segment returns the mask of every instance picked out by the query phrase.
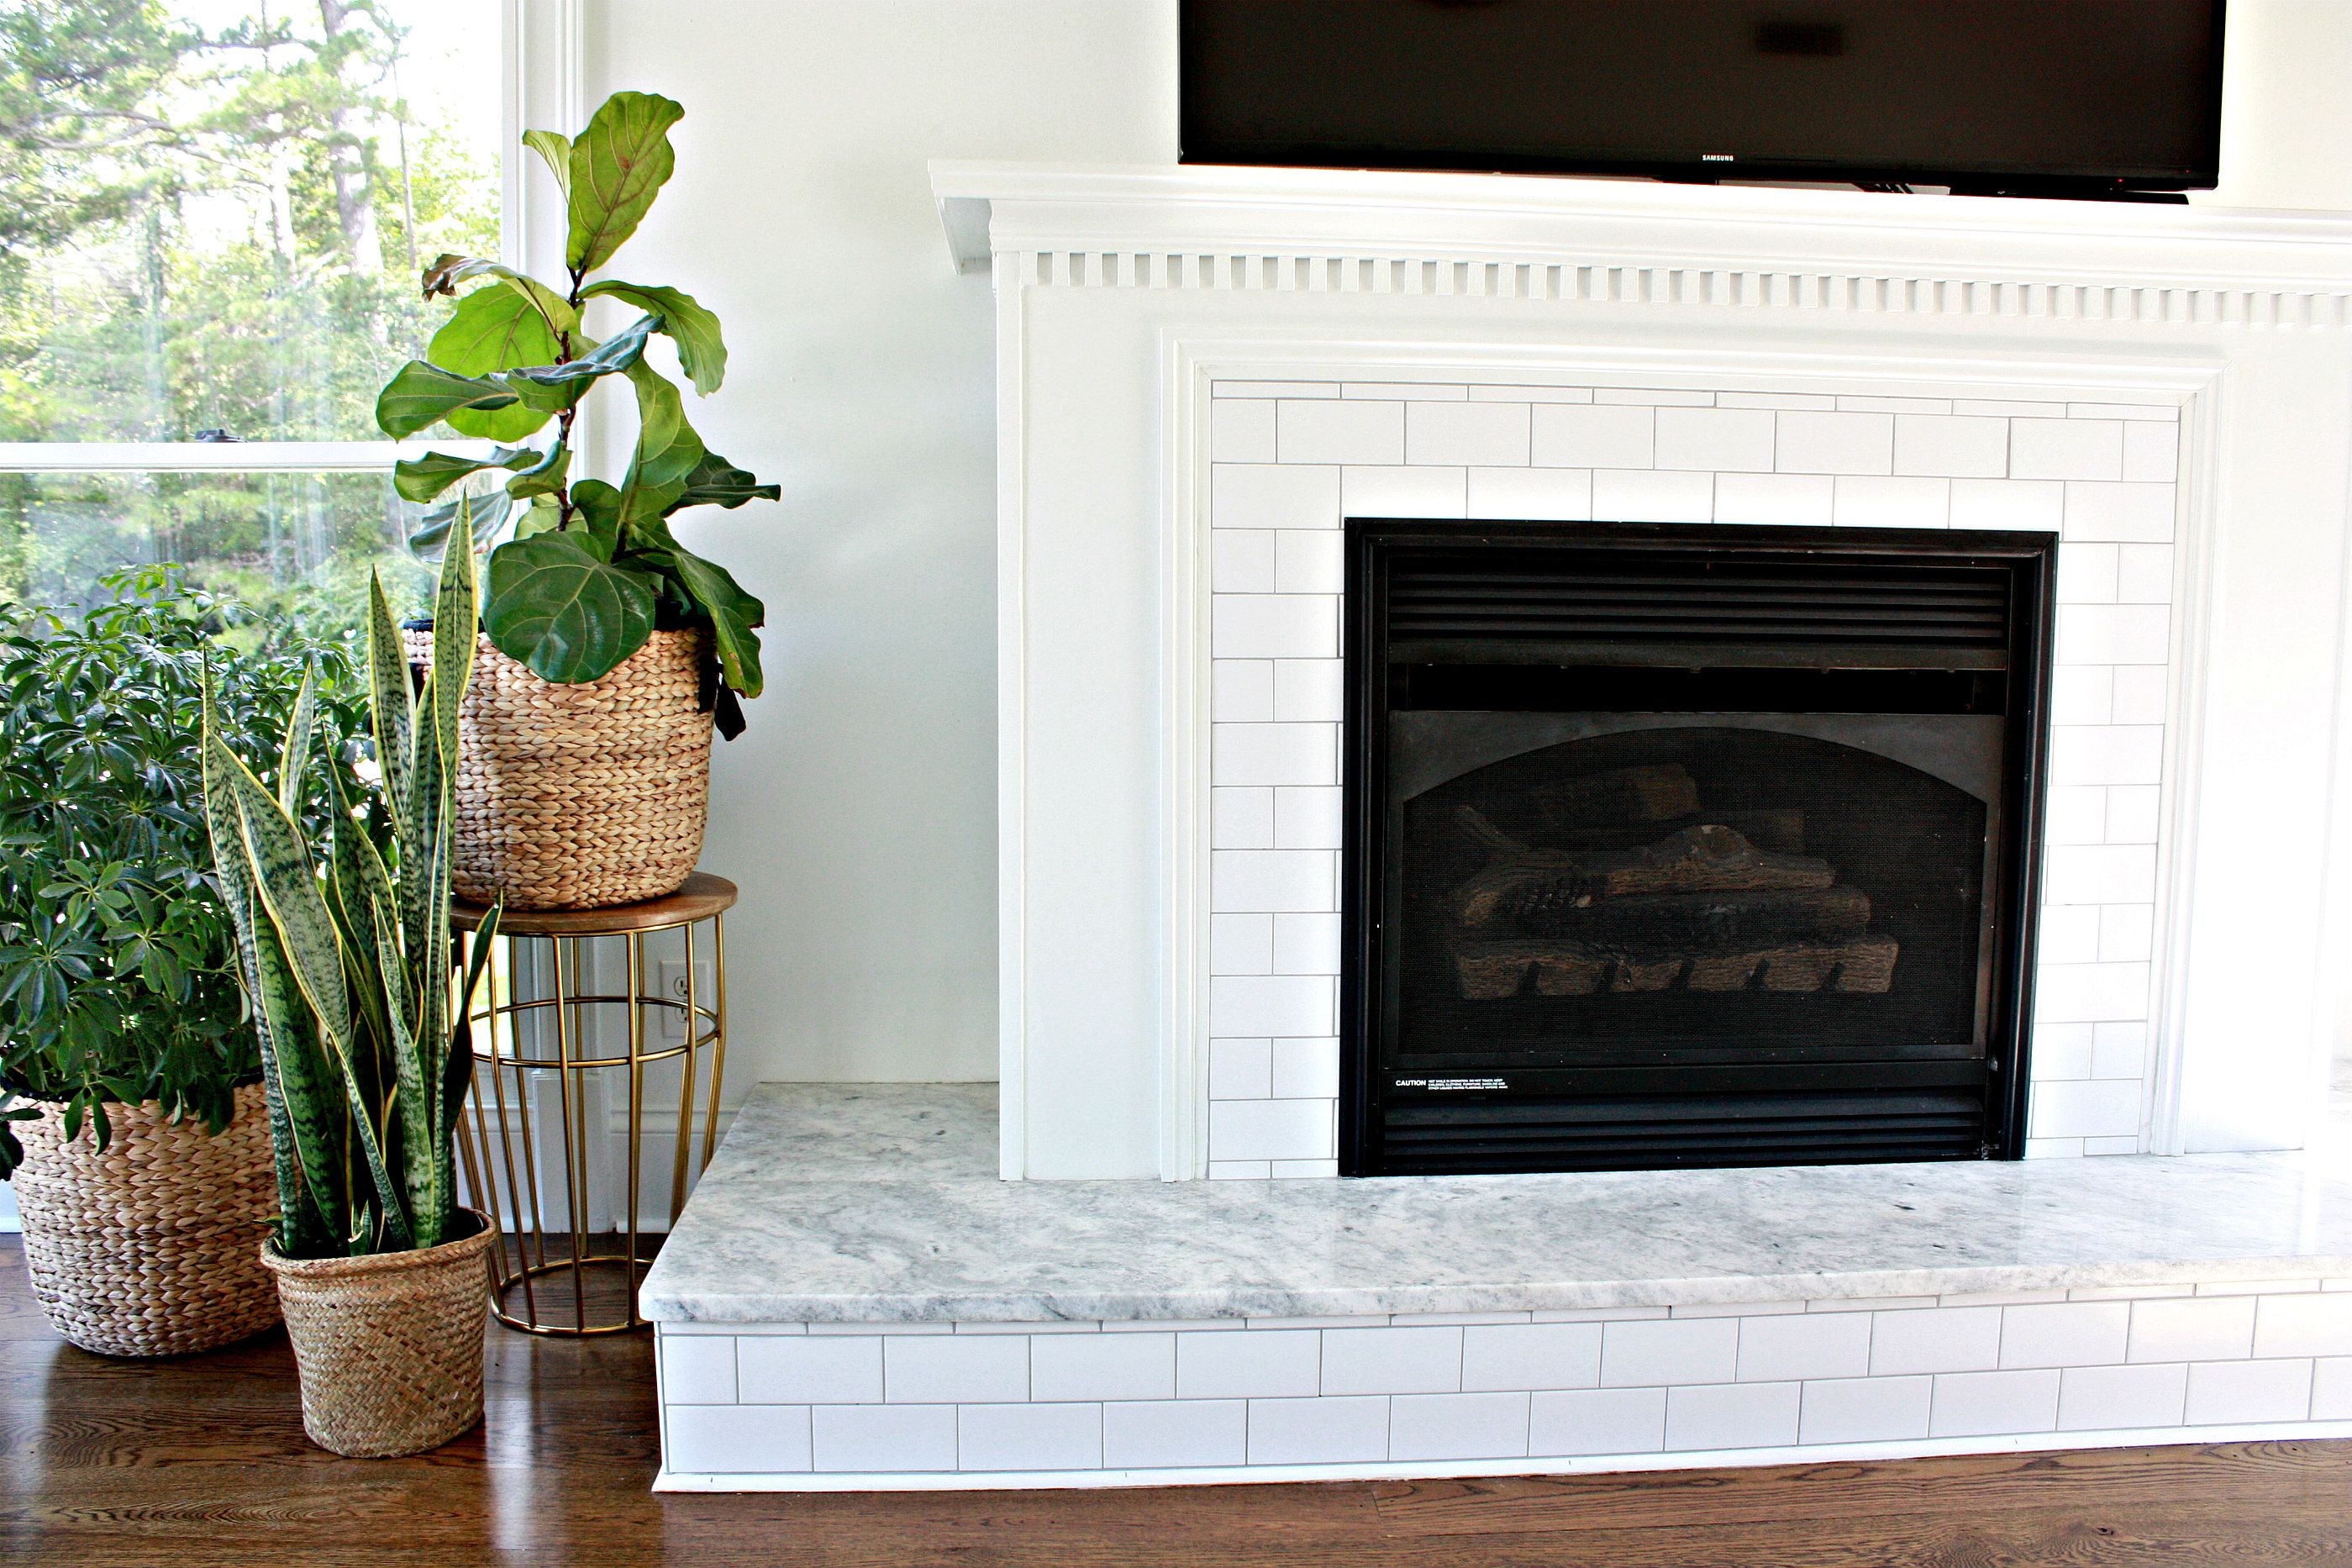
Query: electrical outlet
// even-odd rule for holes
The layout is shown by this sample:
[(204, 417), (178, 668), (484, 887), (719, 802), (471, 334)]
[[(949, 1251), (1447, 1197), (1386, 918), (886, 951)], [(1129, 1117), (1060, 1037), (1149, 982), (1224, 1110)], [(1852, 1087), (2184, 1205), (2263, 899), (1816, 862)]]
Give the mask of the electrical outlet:
[[(660, 960), (656, 969), (659, 995), (682, 1005), (688, 1002), (687, 966), (683, 959)], [(656, 1038), (667, 1044), (681, 1044), (686, 1040), (684, 1012), (666, 1005), (657, 1009)], [(697, 961), (693, 1002), (705, 1011), (712, 1006), (716, 994), (715, 967), (707, 960)]]

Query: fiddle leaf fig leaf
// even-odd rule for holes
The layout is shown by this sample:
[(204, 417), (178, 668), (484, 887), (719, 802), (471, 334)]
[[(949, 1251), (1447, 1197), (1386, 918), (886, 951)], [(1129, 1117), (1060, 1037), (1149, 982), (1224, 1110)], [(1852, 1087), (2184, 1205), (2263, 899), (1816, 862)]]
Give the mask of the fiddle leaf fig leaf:
[(674, 169), (674, 155), (667, 132), (684, 116), (681, 105), (658, 95), (625, 91), (614, 94), (600, 107), (571, 148), (566, 262), (575, 273), (593, 270), (604, 263), (636, 228)]
[[(459, 501), (452, 501), (425, 513), (407, 542), (412, 553), (423, 560), (436, 560), (445, 546), (462, 508)], [(463, 498), (464, 506), (470, 510), (475, 549), (478, 551), (494, 539), (511, 513), (511, 503), (505, 494), (496, 491)]]
[(639, 416), (639, 435), (625, 489), (655, 489), (682, 484), (708, 455), (702, 441), (685, 418), (682, 397), (677, 386), (638, 361), (626, 371), (636, 392)]
[(662, 286), (645, 286), (616, 280), (604, 280), (582, 289), (583, 298), (602, 295), (618, 299), (661, 318), (658, 329), (674, 340), (680, 364), (698, 395), (706, 395), (718, 390), (723, 380), (727, 356), (718, 317), (678, 289)]
[(655, 596), (640, 576), (602, 561), (568, 531), (553, 531), (508, 542), (489, 556), (489, 593), (483, 608), (483, 626), (497, 647), (550, 682), (572, 684), (593, 680), (607, 673), (644, 645), (653, 627)]
[(521, 468), (505, 485), (507, 495), (521, 500), (555, 496), (564, 489), (571, 454), (566, 443), (559, 441), (543, 455), (532, 454), (538, 460)]
[(530, 447), (499, 447), (486, 458), (474, 458), (431, 451), (419, 458), (396, 461), (394, 467), (395, 492), (404, 500), (419, 503), (429, 501), (463, 478), (492, 468), (532, 471), (529, 466), (544, 462), (541, 454)]
[(516, 395), (502, 382), (461, 374), (420, 360), (412, 360), (403, 366), (380, 393), (375, 413), (380, 427), (397, 440), (417, 433), (453, 413), (471, 409), (502, 409), (516, 404)]
[(666, 523), (657, 520), (639, 527), (635, 536), (638, 547), (666, 569), (710, 623), (715, 652), (727, 686), (745, 697), (757, 697), (763, 684), (757, 628), (764, 624), (764, 604), (743, 589), (725, 569), (688, 551), (676, 540)]
[(552, 495), (535, 497), (522, 518), (516, 525), (514, 537), (520, 540), (551, 531), (562, 526), (561, 506)]
[(534, 130), (524, 132), (521, 138), (524, 144), (540, 156), (553, 175), (568, 205), (571, 190), (571, 165), (572, 142), (570, 138), (559, 132)]
[(777, 483), (761, 483), (749, 471), (734, 467), (726, 458), (707, 451), (701, 461), (686, 477), (682, 492), (668, 509), (672, 512), (686, 507), (709, 504), (730, 510), (752, 500), (780, 500), (782, 488)]
[(590, 383), (608, 374), (629, 372), (640, 363), (647, 338), (659, 325), (658, 316), (646, 315), (622, 332), (563, 364), (534, 364), (514, 368), (508, 375), (509, 384), (528, 404), (544, 401), (534, 395), (542, 391), (549, 396), (561, 396), (564, 406), (575, 402)]
[(423, 295), (428, 300), (436, 295), (455, 295), (457, 285), (476, 279), (494, 279), (532, 306), (541, 314), (551, 334), (575, 331), (579, 324), (578, 311), (562, 293), (505, 264), (490, 260), (444, 253), (422, 272)]
[(611, 561), (617, 549), (621, 529), (622, 494), (606, 481), (586, 479), (572, 487), (571, 496), (576, 525), (572, 531), (591, 552), (603, 560)]
[[(523, 295), (503, 289), (484, 288), (465, 295), (426, 348), (430, 362), (464, 376), (488, 377), (519, 365), (540, 365), (558, 357), (562, 350), (541, 312)], [(504, 408), (460, 410), (451, 419), (452, 427), (478, 437), (509, 442), (519, 440), (541, 427), (553, 411), (535, 406), (527, 399)]]

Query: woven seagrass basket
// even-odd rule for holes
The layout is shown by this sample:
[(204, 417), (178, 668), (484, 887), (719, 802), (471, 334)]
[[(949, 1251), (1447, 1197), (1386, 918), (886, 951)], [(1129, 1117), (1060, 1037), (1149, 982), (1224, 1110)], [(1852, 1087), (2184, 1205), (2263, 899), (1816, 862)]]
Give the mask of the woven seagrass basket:
[[(462, 900), (486, 905), (502, 896), (511, 910), (585, 910), (666, 897), (681, 886), (699, 858), (707, 815), (712, 716), (698, 703), (703, 632), (656, 630), (645, 647), (600, 679), (573, 685), (548, 683), (480, 637), (473, 681), (462, 707), (452, 889)], [(411, 662), (429, 667), (431, 633), (412, 629), (404, 634)]]
[(272, 1326), (278, 1317), (276, 1290), (254, 1253), (278, 1207), (263, 1088), (256, 1083), (236, 1090), (234, 1118), (218, 1136), (207, 1135), (199, 1118), (171, 1121), (154, 1102), (106, 1107), (112, 1135), (103, 1153), (87, 1125), (68, 1142), (61, 1107), (44, 1105), (40, 1118), (15, 1124), (27, 1157), (12, 1180), (23, 1224), (25, 1257), (34, 1293), (52, 1325), (71, 1343), (100, 1354), (156, 1357), (205, 1351), (241, 1340)]
[(259, 1260), (277, 1279), (278, 1296), (298, 1363), (305, 1431), (315, 1444), (348, 1458), (386, 1458), (418, 1453), (445, 1444), (477, 1425), (483, 1413), (483, 1351), (488, 1297), (487, 1255), (499, 1235), (488, 1217), (467, 1209), (479, 1227), (470, 1236), (427, 1249), (351, 1258), (288, 1259), (265, 1242)]

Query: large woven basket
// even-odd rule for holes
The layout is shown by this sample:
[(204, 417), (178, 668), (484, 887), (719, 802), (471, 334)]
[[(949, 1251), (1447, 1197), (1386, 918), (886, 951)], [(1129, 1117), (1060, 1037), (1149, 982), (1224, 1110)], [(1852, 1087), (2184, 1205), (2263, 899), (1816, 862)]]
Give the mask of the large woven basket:
[[(459, 898), (484, 905), (501, 896), (515, 910), (595, 909), (664, 897), (683, 884), (699, 857), (707, 814), (712, 717), (698, 704), (702, 632), (655, 631), (646, 646), (600, 679), (571, 686), (545, 681), (480, 637), (473, 682), (462, 707), (452, 887)], [(431, 633), (411, 629), (405, 636), (411, 661), (429, 667)]]
[(15, 1124), (27, 1157), (12, 1179), (23, 1225), (26, 1260), (35, 1295), (51, 1323), (69, 1342), (94, 1352), (122, 1356), (170, 1355), (207, 1350), (239, 1341), (276, 1323), (277, 1293), (254, 1253), (277, 1208), (269, 1131), (262, 1087), (255, 1083), (236, 1091), (234, 1118), (218, 1136), (207, 1135), (199, 1118), (171, 1121), (155, 1103), (107, 1106), (111, 1138), (102, 1153), (89, 1125), (68, 1142), (61, 1107), (43, 1106), (40, 1118)]
[(394, 1457), (421, 1452), (448, 1442), (479, 1422), (483, 1409), (483, 1350), (488, 1297), (487, 1257), (499, 1234), (488, 1217), (468, 1210), (480, 1227), (468, 1237), (425, 1250), (320, 1259), (287, 1259), (265, 1243), (260, 1260), (277, 1278), (279, 1299), (298, 1363), (305, 1431), (315, 1444), (351, 1458)]

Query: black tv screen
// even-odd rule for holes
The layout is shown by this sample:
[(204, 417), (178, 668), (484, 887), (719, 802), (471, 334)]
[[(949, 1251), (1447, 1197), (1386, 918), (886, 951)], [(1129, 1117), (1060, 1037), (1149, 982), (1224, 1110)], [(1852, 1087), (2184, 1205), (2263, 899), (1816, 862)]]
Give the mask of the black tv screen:
[(1186, 163), (1645, 174), (1668, 178), (1929, 184), (1979, 190), (2050, 187), (2178, 190), (2210, 187), (2217, 176), (2223, 0), (1181, 0), (1181, 142)]

